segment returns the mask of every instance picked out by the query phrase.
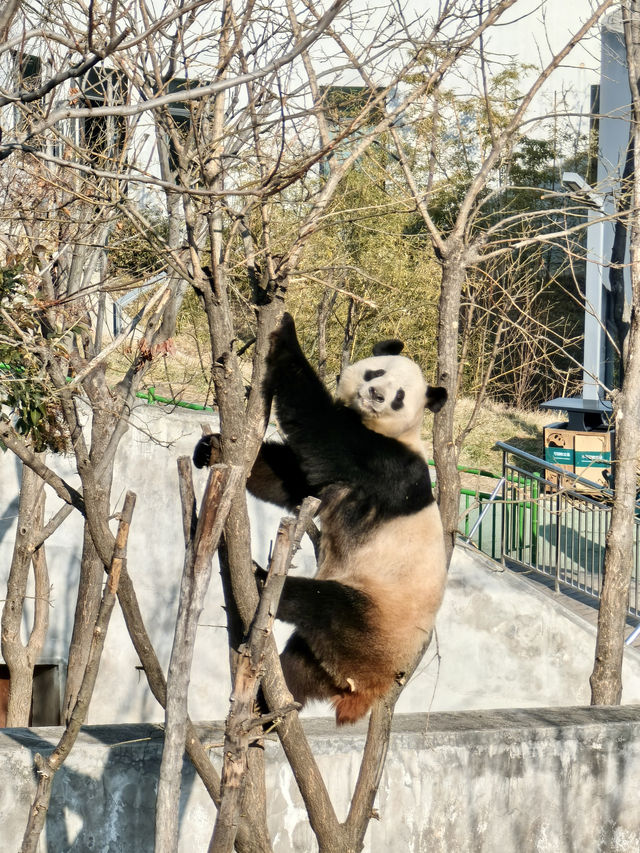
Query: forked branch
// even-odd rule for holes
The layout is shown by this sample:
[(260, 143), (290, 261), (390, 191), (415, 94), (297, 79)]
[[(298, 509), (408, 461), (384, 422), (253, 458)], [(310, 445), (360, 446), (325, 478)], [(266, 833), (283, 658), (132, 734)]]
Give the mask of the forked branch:
[(231, 853), (237, 832), (244, 786), (248, 767), (248, 749), (254, 714), (254, 709), (264, 658), (267, 639), (271, 634), (274, 619), (291, 560), (310, 521), (320, 502), (314, 498), (306, 498), (302, 505), (297, 519), (283, 518), (279, 528), (267, 578), (247, 642), (241, 646), (231, 701), (231, 709), (227, 722), (225, 736), (221, 802), (208, 853)]

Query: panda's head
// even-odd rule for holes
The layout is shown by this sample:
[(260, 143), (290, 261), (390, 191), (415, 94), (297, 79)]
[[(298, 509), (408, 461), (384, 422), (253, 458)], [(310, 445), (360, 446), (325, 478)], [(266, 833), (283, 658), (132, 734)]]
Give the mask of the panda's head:
[(336, 393), (336, 399), (359, 413), (365, 426), (374, 431), (414, 446), (420, 441), (420, 431), (425, 407), (436, 413), (443, 406), (448, 396), (445, 388), (428, 386), (418, 365), (410, 359), (399, 354), (403, 347), (402, 342), (394, 340), (381, 342), (374, 347), (374, 356), (357, 362), (347, 367), (340, 376)]

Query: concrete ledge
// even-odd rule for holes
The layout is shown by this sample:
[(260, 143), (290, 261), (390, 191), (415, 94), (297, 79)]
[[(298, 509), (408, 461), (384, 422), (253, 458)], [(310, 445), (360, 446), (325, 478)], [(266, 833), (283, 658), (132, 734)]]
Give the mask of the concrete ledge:
[[(381, 820), (371, 822), (364, 850), (380, 853), (554, 853), (636, 853), (640, 848), (640, 810), (636, 804), (640, 772), (640, 706), (611, 708), (528, 709), (397, 716), (376, 806)], [(94, 851), (120, 853), (145, 853), (153, 850), (154, 797), (162, 745), (162, 728), (155, 725), (88, 726), (82, 733), (68, 762), (57, 775), (42, 851)], [(12, 729), (0, 733), (0, 822), (4, 849), (18, 849), (34, 787), (33, 753), (49, 751), (59, 736), (60, 729)], [(266, 748), (271, 832), (276, 853), (308, 853), (316, 849), (297, 790), (277, 742), (269, 741)], [(305, 727), (340, 818), (345, 816), (365, 737), (364, 725), (337, 732), (331, 720), (308, 720)], [(206, 850), (214, 816), (210, 802), (190, 765), (184, 764), (180, 851)], [(222, 724), (201, 724), (199, 729), (215, 760), (222, 741)]]

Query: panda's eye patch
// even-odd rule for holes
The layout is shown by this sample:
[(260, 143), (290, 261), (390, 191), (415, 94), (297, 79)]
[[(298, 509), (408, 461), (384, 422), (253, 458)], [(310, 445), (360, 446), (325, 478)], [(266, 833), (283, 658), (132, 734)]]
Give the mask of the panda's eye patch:
[(391, 408), (395, 411), (400, 410), (404, 405), (403, 401), (405, 396), (405, 393), (403, 389), (399, 389), (396, 394), (394, 399), (391, 404)]
[(384, 375), (386, 371), (383, 369), (376, 370), (366, 370), (364, 374), (364, 381), (369, 382), (374, 379), (380, 377)]

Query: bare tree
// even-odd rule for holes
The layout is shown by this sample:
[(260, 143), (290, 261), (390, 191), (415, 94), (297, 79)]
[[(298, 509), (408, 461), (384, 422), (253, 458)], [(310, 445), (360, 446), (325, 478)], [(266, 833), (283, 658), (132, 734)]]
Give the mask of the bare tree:
[[(522, 245), (558, 236), (559, 232), (552, 228), (546, 235), (539, 233), (529, 239), (521, 237), (506, 239), (499, 224), (494, 223), (488, 228), (482, 224), (482, 207), (496, 170), (506, 153), (523, 132), (531, 104), (543, 85), (571, 51), (585, 36), (611, 5), (610, 0), (605, 0), (593, 12), (561, 49), (551, 58), (513, 110), (507, 121), (499, 125), (494, 124), (488, 111), (487, 148), (459, 202), (451, 226), (446, 230), (438, 227), (429, 210), (429, 199), (421, 188), (398, 133), (394, 133), (406, 179), (442, 267), (442, 278), (439, 305), (437, 382), (447, 388), (451, 400), (455, 399), (459, 374), (459, 323), (462, 295), (468, 271), (496, 257), (511, 253)], [(434, 417), (434, 452), (439, 492), (439, 501), (449, 556), (453, 552), (458, 526), (460, 477), (457, 469), (459, 449), (454, 430), (453, 405), (447, 405)], [(514, 4), (505, 2), (494, 4), (478, 13), (488, 27)], [(479, 67), (485, 69), (486, 55), (480, 43)], [(503, 246), (492, 242), (499, 232)], [(440, 104), (436, 101), (435, 111), (440, 117)]]
[[(23, 292), (6, 295), (5, 304), (10, 309), (26, 299), (31, 307), (28, 325), (7, 321), (7, 334), (20, 354), (12, 359), (16, 371), (8, 403), (21, 409), (36, 433), (49, 426), (46, 419), (34, 419), (40, 409), (55, 406), (61, 434), (75, 454), (86, 500), (93, 505), (85, 532), (79, 591), (70, 653), (64, 712), (70, 715), (82, 679), (101, 592), (104, 565), (93, 537), (105, 530), (110, 513), (110, 488), (115, 452), (127, 424), (126, 414), (149, 362), (148, 352), (168, 336), (159, 321), (167, 304), (154, 311), (159, 299), (152, 299), (145, 318), (147, 351), (141, 351), (114, 394), (105, 373), (104, 330), (99, 305), (106, 297), (104, 273), (109, 240), (116, 224), (131, 137), (123, 121), (76, 119), (41, 134), (32, 130), (63, 90), (72, 103), (78, 95), (66, 82), (84, 73), (82, 97), (124, 106), (126, 95), (119, 79), (95, 70), (95, 65), (122, 43), (126, 31), (119, 31), (111, 5), (105, 16), (97, 15), (75, 29), (70, 18), (52, 16), (44, 39), (60, 67), (45, 78), (43, 58), (34, 41), (43, 36), (42, 30), (30, 30), (28, 12), (20, 22), (25, 30), (17, 43), (10, 37), (2, 49), (8, 83), (13, 85), (15, 94), (4, 101), (13, 104), (13, 131), (4, 136), (24, 139), (16, 149), (10, 140), (4, 153), (17, 152), (4, 173), (2, 217), (4, 221), (6, 255), (24, 267)], [(83, 432), (87, 400), (93, 413), (88, 447)], [(101, 166), (114, 168), (114, 182), (96, 177)], [(65, 511), (48, 522), (47, 535), (65, 520)], [(59, 450), (60, 444), (43, 435), (44, 446)], [(109, 50), (93, 50), (98, 41), (109, 45)], [(91, 62), (73, 61), (78, 56), (91, 55)], [(69, 383), (69, 369), (76, 375)], [(76, 389), (83, 388), (84, 401)]]
[[(100, 10), (97, 5), (75, 17), (51, 10), (48, 29), (19, 16), (22, 34), (2, 47), (11, 105), (3, 142), (6, 161), (2, 191), (3, 261), (23, 270), (3, 294), (2, 344), (8, 348), (10, 375), (4, 374), (3, 402), (14, 410), (12, 421), (3, 416), (4, 443), (24, 462), (26, 487), (33, 473), (41, 482), (22, 491), (24, 529), (16, 543), (9, 598), (3, 611), (3, 649), (10, 671), (10, 722), (28, 725), (32, 671), (43, 637), (47, 613), (46, 582), (43, 543), (75, 506), (86, 518), (79, 590), (69, 660), (65, 700), (66, 718), (75, 725), (83, 721), (91, 694), (83, 691), (91, 658), (91, 641), (100, 609), (104, 571), (109, 566), (113, 540), (107, 524), (113, 510), (110, 489), (116, 450), (126, 428), (137, 387), (172, 333), (184, 289), (178, 225), (174, 217), (168, 241), (147, 222), (139, 204), (125, 192), (126, 182), (138, 168), (136, 157), (139, 140), (120, 112), (125, 111), (132, 95), (126, 76), (114, 67), (130, 56), (137, 37), (116, 57), (110, 48), (111, 67), (94, 69), (108, 52), (91, 48), (103, 38), (120, 47), (128, 30), (114, 14), (115, 4)], [(142, 282), (148, 289), (141, 310), (111, 342), (105, 330), (105, 304), (117, 298), (118, 277), (110, 278), (111, 252), (122, 221), (132, 221), (154, 250), (162, 246), (173, 274), (158, 277), (156, 268)], [(143, 626), (130, 581), (125, 574), (120, 592), (128, 626), (160, 701), (166, 702), (162, 674)], [(82, 495), (62, 482), (30, 446), (35, 444), (55, 451), (72, 448), (82, 487)], [(36, 624), (28, 647), (21, 649), (19, 631), (30, 561), (37, 571)], [(34, 493), (32, 516), (45, 481), (68, 503), (44, 524), (27, 524), (28, 498)], [(219, 781), (189, 722), (189, 752), (213, 797), (219, 790)], [(135, 350), (117, 384), (107, 373), (108, 357), (138, 328)], [(52, 106), (67, 98), (65, 117), (43, 128)], [(50, 53), (52, 71), (46, 80), (40, 70), (44, 44)], [(185, 13), (173, 8), (163, 20), (167, 24), (193, 12), (200, 4), (192, 4)], [(91, 112), (96, 103), (110, 114), (96, 117)], [(79, 77), (79, 89), (66, 81)], [(40, 801), (38, 820), (47, 811)], [(75, 712), (82, 698), (83, 714)], [(28, 835), (37, 839), (37, 825)]]
[[(49, 584), (46, 558), (43, 545), (34, 546), (34, 541), (42, 532), (44, 513), (44, 482), (26, 465), (23, 469), (18, 512), (18, 526), (7, 586), (7, 596), (2, 614), (2, 654), (11, 672), (11, 689), (9, 695), (6, 725), (13, 726), (29, 725), (34, 669), (44, 644), (49, 620)], [(28, 577), (32, 566), (34, 577), (34, 616), (28, 642), (23, 644), (21, 637)]]
[(38, 786), (25, 831), (21, 853), (35, 853), (48, 811), (54, 775), (69, 755), (86, 716), (98, 673), (100, 658), (103, 650), (110, 618), (115, 604), (120, 576), (126, 561), (126, 549), (136, 495), (127, 493), (117, 535), (112, 545), (112, 558), (104, 591), (95, 621), (86, 667), (73, 711), (61, 739), (51, 755), (44, 758), (38, 753), (35, 757), (35, 763), (38, 770)]
[[(362, 9), (341, 0), (325, 5), (181, 2), (167, 4), (159, 21), (143, 0), (132, 4), (53, 4), (45, 29), (29, 7), (12, 9), (14, 27), (0, 54), (18, 76), (5, 103), (17, 118), (4, 129), (0, 152), (7, 166), (2, 210), (9, 253), (25, 261), (25, 292), (34, 321), (27, 331), (9, 317), (5, 337), (16, 345), (22, 360), (12, 377), (18, 389), (33, 381), (59, 418), (59, 428), (71, 447), (81, 486), (75, 490), (52, 471), (7, 418), (0, 425), (0, 437), (31, 471), (53, 488), (66, 504), (29, 543), (35, 548), (74, 508), (85, 516), (82, 565), (65, 703), (72, 724), (91, 660), (91, 638), (100, 611), (102, 582), (113, 556), (111, 481), (115, 456), (138, 387), (169, 347), (186, 291), (191, 287), (202, 306), (210, 339), (212, 383), (220, 416), (220, 454), (231, 483), (219, 520), (225, 521), (218, 551), (227, 616), (232, 678), (242, 677), (242, 648), (259, 607), (243, 485), (263, 438), (269, 409), (262, 389), (269, 339), (308, 243), (321, 226), (345, 177), (383, 134), (394, 134), (406, 177), (442, 265), (438, 381), (454, 392), (458, 374), (458, 316), (466, 270), (499, 252), (474, 225), (478, 202), (503, 151), (516, 137), (526, 110), (541, 84), (609, 4), (605, 2), (542, 74), (505, 127), (492, 130), (490, 149), (463, 200), (453, 229), (445, 235), (434, 225), (396, 127), (411, 105), (432, 99), (444, 77), (516, 0), (501, 0), (475, 18), (467, 2), (440, 4), (436, 13), (408, 21), (401, 4)], [(222, 785), (185, 714), (186, 686), (199, 598), (185, 590), (176, 637), (176, 658), (166, 681), (143, 625), (130, 579), (124, 570), (117, 590), (125, 619), (154, 695), (166, 709), (167, 753), (159, 810), (176, 810), (179, 787), (175, 759), (186, 749), (216, 804), (224, 800), (224, 817), (212, 848), (269, 851), (261, 740), (237, 736), (236, 718), (229, 716), (229, 741), (240, 745), (242, 778), (228, 772)], [(323, 853), (361, 850), (383, 764), (397, 690), (373, 709), (362, 766), (346, 822), (338, 820), (282, 677), (273, 639), (264, 643), (262, 688)], [(457, 525), (457, 458), (450, 407), (436, 425), (436, 455), (449, 542)], [(134, 281), (119, 274), (115, 259), (119, 235), (126, 232), (146, 248), (154, 263)], [(140, 311), (108, 342), (102, 319), (109, 300), (140, 285)], [(357, 106), (339, 123), (330, 124), (329, 91), (358, 82)], [(43, 39), (55, 69), (30, 81), (24, 61)], [(192, 494), (185, 498), (186, 575), (194, 572)], [(134, 339), (128, 365), (114, 376), (114, 360), (128, 334)], [(175, 840), (176, 820), (158, 830), (157, 849), (170, 849)], [(200, 512), (203, 525), (210, 522), (208, 498)], [(160, 209), (162, 228), (150, 213)], [(11, 597), (25, 598), (24, 584)], [(210, 541), (200, 557), (210, 560)]]
[[(0, 142), (0, 156), (7, 162), (2, 208), (10, 254), (23, 261), (31, 324), (26, 330), (9, 317), (6, 339), (17, 347), (22, 362), (15, 364), (15, 388), (33, 383), (58, 417), (82, 484), (79, 491), (62, 482), (7, 419), (2, 424), (2, 440), (22, 461), (66, 501), (66, 507), (47, 520), (39, 539), (66, 519), (73, 506), (85, 517), (81, 579), (70, 656), (65, 708), (70, 723), (79, 720), (73, 709), (87, 700), (83, 688), (91, 660), (91, 638), (99, 615), (104, 569), (109, 569), (113, 552), (111, 474), (135, 392), (159, 353), (165, 352), (187, 286), (193, 286), (205, 308), (212, 348), (213, 380), (221, 422), (222, 457), (235, 483), (251, 468), (264, 432), (268, 408), (261, 392), (269, 334), (281, 311), (290, 275), (346, 172), (406, 108), (416, 93), (386, 108), (392, 85), (416, 60), (411, 52), (406, 63), (395, 69), (388, 56), (402, 57), (407, 31), (395, 9), (352, 14), (343, 0), (322, 9), (278, 9), (195, 3), (168, 8), (161, 21), (152, 20), (145, 3), (116, 16), (116, 4), (52, 8), (44, 31), (29, 9), (17, 10), (14, 24), (22, 30), (0, 50), (8, 67), (10, 121)], [(370, 815), (385, 740), (374, 736), (347, 830), (335, 833), (338, 823), (295, 714), (289, 713), (279, 729), (323, 849), (345, 849), (344, 838), (361, 840)], [(220, 551), (231, 647), (237, 654), (259, 603), (253, 574), (244, 491), (235, 484)], [(137, 282), (147, 288), (140, 314), (113, 341), (107, 341), (102, 317), (117, 285), (132, 287), (112, 273), (113, 250), (123, 221), (160, 258), (157, 267)], [(314, 44), (323, 36), (343, 65), (364, 79), (367, 93), (347, 124), (335, 138), (323, 129), (323, 93), (311, 64)], [(237, 826), (236, 847), (268, 849), (260, 748), (248, 748), (244, 811), (249, 816)], [(139, 618), (127, 572), (121, 577), (118, 597), (154, 693), (164, 705), (180, 683), (166, 685)], [(243, 304), (250, 307), (254, 345), (251, 390), (246, 401), (233, 298), (241, 278)], [(187, 747), (216, 801), (220, 795), (219, 781), (198, 750), (185, 715), (167, 715), (167, 740)], [(274, 714), (291, 705), (271, 640), (265, 650), (265, 696)], [(110, 357), (129, 333), (136, 332), (130, 364), (112, 383)], [(357, 56), (344, 43), (341, 36), (354, 30), (358, 15), (366, 14), (368, 43)], [(166, 231), (156, 228), (132, 187), (165, 209)], [(152, 126), (159, 169), (145, 170), (143, 125)], [(277, 228), (277, 210), (298, 209), (295, 228), (288, 234)], [(54, 69), (45, 75), (37, 61), (36, 43), (44, 39)], [(333, 159), (323, 181), (313, 171), (316, 163), (342, 146), (343, 157)], [(441, 22), (434, 20), (427, 32), (410, 40), (437, 36)], [(380, 32), (385, 31), (385, 50), (376, 49)], [(340, 28), (330, 27), (344, 12)], [(340, 83), (340, 65), (331, 79)]]
[[(201, 176), (208, 195), (182, 191), (192, 279), (205, 307), (211, 341), (213, 376), (221, 423), (220, 459), (232, 469), (240, 466), (248, 474), (264, 431), (265, 407), (261, 389), (269, 333), (282, 309), (289, 276), (294, 271), (307, 240), (315, 232), (345, 173), (384, 131), (388, 130), (411, 102), (435, 86), (443, 73), (511, 3), (504, 4), (476, 27), (463, 27), (438, 55), (444, 57), (430, 74), (393, 110), (378, 111), (389, 87), (376, 86), (373, 74), (359, 56), (355, 57), (333, 26), (328, 32), (362, 79), (368, 98), (331, 145), (332, 150), (342, 142), (345, 156), (329, 160), (329, 174), (324, 182), (319, 182), (299, 218), (283, 253), (281, 235), (276, 235), (274, 195), (279, 183), (304, 174), (323, 152), (306, 148), (303, 136), (286, 143), (279, 125), (275, 125), (268, 106), (276, 90), (267, 87), (268, 77), (249, 81), (247, 99), (250, 106), (231, 135), (224, 119), (233, 100), (231, 87), (215, 93), (208, 115), (198, 129), (198, 143), (183, 142), (185, 152), (195, 151), (195, 158), (185, 157), (178, 169), (186, 175), (195, 167)], [(350, 818), (343, 827), (339, 824), (294, 712), (288, 713), (277, 729), (305, 803), (322, 851), (359, 849), (370, 815), (370, 808), (385, 750), (387, 715), (373, 714), (364, 763)], [(258, 604), (248, 537), (248, 521), (244, 496), (238, 495), (231, 506), (225, 529), (224, 549), (220, 551), (231, 647), (237, 652), (250, 627)], [(249, 282), (258, 311), (251, 389), (246, 403), (230, 296), (235, 277), (232, 270), (239, 265), (233, 243), (241, 244)], [(247, 119), (253, 154), (258, 156), (254, 182), (240, 194), (236, 185), (229, 145), (240, 146)], [(290, 698), (282, 681), (273, 644), (265, 649), (264, 695), (273, 714), (290, 705)], [(252, 814), (264, 814), (264, 788), (254, 781), (260, 770), (257, 750), (249, 748), (244, 812)], [(239, 33), (231, 16), (223, 18), (220, 49), (224, 55)], [(443, 21), (436, 20), (424, 36), (435, 45)], [(281, 151), (274, 151), (271, 138), (263, 134), (266, 127), (277, 130)], [(234, 819), (225, 814), (226, 844), (233, 835)], [(203, 264), (201, 235), (207, 235), (211, 252)], [(282, 172), (265, 167), (275, 159), (282, 167)], [(419, 57), (413, 40), (411, 66)], [(247, 233), (244, 227), (253, 221), (255, 231)], [(292, 151), (298, 152), (294, 163), (289, 160)], [(279, 96), (281, 112), (288, 108)], [(189, 182), (181, 176), (182, 188)]]

